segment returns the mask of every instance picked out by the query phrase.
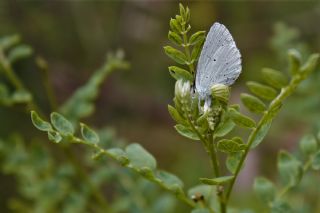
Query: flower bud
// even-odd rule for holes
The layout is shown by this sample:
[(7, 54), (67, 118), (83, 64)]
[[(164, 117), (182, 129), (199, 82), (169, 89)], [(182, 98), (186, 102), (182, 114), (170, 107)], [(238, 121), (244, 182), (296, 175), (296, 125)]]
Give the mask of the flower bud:
[(188, 81), (178, 80), (175, 85), (175, 95), (177, 98), (184, 99), (189, 98), (190, 94), (190, 88), (191, 90), (190, 82)]
[(216, 84), (211, 87), (211, 93), (213, 97), (220, 101), (225, 102), (223, 103), (228, 103), (229, 98), (230, 94), (230, 92), (229, 87), (223, 84)]

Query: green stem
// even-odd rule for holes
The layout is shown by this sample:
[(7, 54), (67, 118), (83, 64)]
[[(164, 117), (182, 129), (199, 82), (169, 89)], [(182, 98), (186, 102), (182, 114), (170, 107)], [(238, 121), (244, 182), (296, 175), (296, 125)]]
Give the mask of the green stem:
[[(195, 203), (191, 200), (183, 193), (181, 194), (182, 193), (177, 194), (176, 191), (173, 191), (165, 187), (162, 183), (158, 181), (160, 180), (147, 178), (143, 176), (141, 176), (154, 183), (155, 183), (165, 190), (171, 192), (169, 193), (175, 194), (178, 199), (193, 208), (197, 207), (196, 206)], [(74, 143), (83, 144), (89, 146), (94, 149), (97, 150), (97, 153), (105, 155), (113, 159), (117, 160), (106, 150), (100, 147), (96, 144), (93, 144), (89, 142), (87, 142), (81, 139), (74, 136), (73, 135), (71, 139), (70, 137), (70, 142)], [(135, 168), (130, 165), (126, 165), (126, 167), (140, 174), (138, 169)]]
[[(23, 90), (28, 91), (21, 80), (19, 78), (15, 73), (13, 70), (9, 61), (5, 55), (2, 49), (0, 49), (0, 70), (2, 70), (4, 74), (7, 78), (17, 90)], [(37, 111), (40, 115), (44, 115), (38, 106), (35, 102), (34, 102), (33, 97), (31, 101), (27, 103), (29, 110), (33, 110)]]
[(257, 136), (257, 134), (264, 124), (271, 121), (270, 120), (276, 115), (272, 115), (274, 109), (282, 104), (282, 103), (288, 96), (292, 94), (301, 81), (305, 79), (308, 75), (300, 73), (293, 77), (288, 85), (282, 89), (278, 96), (270, 103), (269, 108), (264, 114), (260, 121), (259, 122), (256, 128), (254, 128), (249, 136), (246, 149), (245, 149), (243, 154), (237, 166), (234, 176), (235, 177), (231, 180), (230, 185), (227, 191), (226, 198), (226, 202), (228, 202), (231, 193), (235, 182), (237, 178), (245, 160), (251, 147)]
[(39, 68), (42, 72), (41, 73), (42, 78), (42, 82), (45, 88), (45, 89), (48, 99), (50, 105), (51, 111), (55, 111), (57, 108), (58, 107), (55, 94), (53, 89), (52, 84), (49, 77), (48, 66), (45, 60), (39, 57), (37, 59), (37, 63)]

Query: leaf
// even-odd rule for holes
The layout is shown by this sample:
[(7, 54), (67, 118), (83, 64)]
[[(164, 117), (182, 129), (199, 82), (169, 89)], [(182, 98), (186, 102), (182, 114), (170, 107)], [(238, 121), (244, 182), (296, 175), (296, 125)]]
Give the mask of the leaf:
[(241, 127), (250, 128), (254, 128), (256, 124), (255, 125), (255, 121), (248, 117), (243, 115), (234, 109), (230, 107), (228, 113), (231, 118), (235, 124), (236, 124)]
[(306, 61), (305, 63), (301, 68), (301, 73), (303, 73), (305, 77), (315, 69), (317, 65), (319, 57), (319, 54), (313, 54), (307, 59), (307, 63)]
[(167, 188), (172, 189), (178, 188), (182, 189), (184, 184), (183, 183), (177, 176), (168, 172), (159, 170), (156, 175), (163, 183)]
[(226, 165), (228, 170), (233, 174), (235, 173), (238, 165), (242, 156), (243, 152), (239, 152), (235, 153), (232, 153), (227, 156)]
[(247, 86), (251, 92), (259, 97), (264, 99), (267, 100), (273, 100), (277, 95), (277, 91), (271, 87), (255, 82), (251, 81), (250, 81), (246, 83)]
[(118, 148), (110, 148), (112, 149), (108, 149), (107, 152), (111, 157), (119, 162), (123, 165), (127, 165), (129, 163), (129, 159), (126, 153), (122, 149)]
[(276, 201), (272, 203), (271, 208), (271, 213), (291, 213), (293, 212), (292, 209), (289, 204), (282, 200), (276, 200)]
[(156, 169), (157, 163), (154, 157), (141, 146), (140, 144), (134, 143), (135, 144), (131, 144), (126, 147), (125, 151), (129, 160), (130, 160), (130, 164), (134, 167), (140, 169), (144, 167), (150, 168), (152, 170)]
[(11, 98), (12, 101), (16, 103), (26, 103), (31, 101), (32, 99), (32, 94), (29, 92), (25, 90), (18, 90), (14, 92)]
[(278, 156), (278, 168), (280, 175), (281, 178), (283, 182), (284, 183), (290, 186), (294, 186), (294, 185), (298, 184), (301, 179), (302, 175), (302, 166), (300, 162), (292, 155), (286, 151), (280, 151), (279, 155)]
[(52, 112), (50, 116), (52, 125), (63, 135), (73, 135), (74, 133), (74, 128), (72, 124), (64, 117), (60, 114), (56, 112)]
[(21, 39), (19, 35), (9, 35), (11, 36), (6, 36), (1, 38), (0, 41), (0, 45), (1, 49), (5, 51), (6, 50), (19, 43)]
[(200, 182), (204, 183), (202, 184), (213, 185), (221, 185), (231, 181), (234, 177), (235, 176), (222, 176), (224, 177), (212, 178), (214, 179), (206, 178), (200, 178)]
[(179, 124), (175, 125), (175, 128), (178, 133), (183, 136), (193, 140), (200, 140), (199, 136), (197, 134), (187, 127), (183, 125)]
[(8, 59), (12, 64), (17, 61), (21, 59), (26, 58), (32, 55), (33, 51), (31, 47), (27, 45), (20, 45), (16, 47), (15, 47), (11, 50), (10, 50), (8, 55)]
[(262, 75), (264, 82), (271, 86), (275, 88), (280, 89), (288, 84), (288, 78), (282, 73), (273, 69), (269, 68), (263, 68), (262, 71)]
[(168, 39), (172, 42), (177, 45), (181, 45), (183, 44), (183, 40), (182, 40), (181, 36), (179, 36), (176, 32), (170, 31), (169, 31), (168, 35)]
[(50, 123), (45, 121), (41, 119), (39, 115), (35, 111), (31, 111), (31, 119), (33, 124), (38, 130), (43, 131), (48, 131), (52, 130), (52, 127)]
[(48, 134), (48, 138), (49, 140), (54, 142), (57, 143), (61, 142), (62, 138), (62, 137), (59, 132), (51, 130), (50, 130), (46, 133)]
[(169, 68), (169, 72), (171, 76), (177, 80), (181, 79), (187, 81), (193, 82), (194, 78), (192, 74), (188, 71), (179, 67), (175, 66), (170, 66)]
[(224, 122), (219, 124), (215, 132), (215, 136), (218, 137), (222, 137), (226, 135), (234, 129), (235, 125), (233, 121), (229, 118), (227, 118)]
[(174, 120), (179, 124), (185, 125), (189, 124), (187, 122), (174, 107), (170, 105), (168, 105), (168, 109), (169, 113), (173, 119)]
[(242, 93), (241, 96), (241, 100), (246, 107), (252, 112), (257, 113), (262, 113), (267, 109), (265, 104), (258, 98), (254, 96), (248, 94)]
[(217, 149), (222, 152), (227, 153), (232, 153), (241, 151), (245, 149), (246, 145), (244, 144), (240, 144), (232, 140), (224, 139), (223, 139), (219, 141), (217, 145)]
[(250, 148), (252, 149), (259, 145), (263, 140), (267, 134), (271, 126), (272, 122), (272, 120), (270, 120), (268, 121), (262, 125), (261, 126), (257, 131), (256, 135), (254, 139)]
[(190, 37), (189, 42), (190, 45), (193, 45), (199, 42), (203, 42), (203, 41), (205, 37), (205, 31), (199, 31), (195, 33)]
[(295, 74), (299, 73), (300, 69), (301, 62), (301, 58), (302, 58), (300, 53), (296, 50), (295, 49), (291, 49), (288, 51), (289, 61), (289, 67), (291, 68), (289, 68), (291, 75), (295, 75)]
[(93, 144), (97, 144), (99, 141), (100, 140), (98, 134), (95, 132), (85, 124), (81, 123), (80, 124), (81, 128), (81, 132), (82, 136), (85, 140), (85, 141), (89, 142)]
[(317, 142), (315, 136), (311, 134), (307, 134), (309, 135), (306, 135), (301, 139), (299, 144), (300, 146), (301, 151), (307, 156), (311, 155), (317, 152)]
[(315, 170), (320, 170), (320, 149), (315, 155), (312, 161), (312, 168)]
[(182, 30), (180, 25), (176, 19), (173, 19), (171, 18), (170, 22), (169, 22), (171, 30), (172, 30), (177, 33), (180, 33)]
[(263, 177), (257, 177), (259, 178), (255, 178), (254, 185), (254, 190), (255, 192), (261, 200), (262, 201), (268, 203), (272, 202), (275, 198), (276, 192), (276, 190), (273, 183), (267, 179)]
[(183, 53), (180, 51), (170, 46), (165, 46), (164, 49), (166, 54), (172, 59), (176, 62), (180, 64), (187, 64), (188, 62), (188, 60), (184, 53)]
[(191, 56), (191, 60), (195, 62), (196, 61), (197, 61), (200, 55), (204, 42), (205, 39), (203, 37), (203, 39), (199, 41), (199, 42), (195, 44), (192, 50)]

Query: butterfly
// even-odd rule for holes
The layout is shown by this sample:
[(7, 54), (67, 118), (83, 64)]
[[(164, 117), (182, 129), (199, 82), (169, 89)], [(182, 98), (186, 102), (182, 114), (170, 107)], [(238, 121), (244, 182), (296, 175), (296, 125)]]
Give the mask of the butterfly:
[(216, 22), (212, 26), (207, 36), (202, 50), (198, 61), (195, 82), (195, 91), (198, 93), (200, 100), (204, 100), (207, 107), (211, 105), (211, 86), (218, 84), (222, 84), (228, 86), (234, 83), (239, 76), (241, 72), (242, 67), (241, 62), (241, 56), (240, 52), (235, 43), (232, 36), (226, 27), (222, 24)]

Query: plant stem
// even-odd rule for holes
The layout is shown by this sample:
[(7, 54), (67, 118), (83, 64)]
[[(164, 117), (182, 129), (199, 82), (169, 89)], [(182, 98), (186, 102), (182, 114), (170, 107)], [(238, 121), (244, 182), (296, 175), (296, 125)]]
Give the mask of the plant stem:
[[(181, 194), (182, 193), (177, 194), (176, 191), (173, 191), (164, 186), (160, 180), (160, 182), (156, 179), (152, 179), (144, 177), (146, 176), (141, 176), (144, 178), (160, 186), (160, 187), (173, 194), (181, 201), (193, 208), (197, 207), (196, 206), (195, 203), (191, 200), (183, 193)], [(83, 144), (91, 147), (96, 150), (97, 150), (97, 153), (105, 155), (111, 158), (116, 160), (114, 156), (113, 156), (106, 150), (102, 148), (96, 144), (91, 143), (83, 140), (74, 136), (73, 135), (71, 139), (70, 137), (70, 142), (74, 143)], [(130, 165), (122, 165), (124, 166), (140, 174), (138, 169), (135, 168)]]
[(48, 66), (45, 60), (39, 57), (36, 60), (38, 66), (41, 72), (42, 82), (46, 92), (48, 100), (50, 105), (51, 111), (55, 111), (57, 108), (58, 107), (55, 94), (53, 89), (52, 84), (49, 77)]
[[(7, 78), (17, 90), (23, 90), (28, 91), (21, 80), (19, 78), (15, 73), (13, 70), (11, 65), (9, 61), (5, 55), (2, 49), (0, 47), (0, 71), (2, 70)], [(27, 104), (29, 109), (37, 111), (40, 115), (44, 115), (38, 106), (34, 101), (33, 98)]]
[(301, 81), (305, 79), (308, 75), (301, 73), (299, 73), (294, 76), (293, 77), (290, 82), (286, 87), (282, 88), (281, 92), (278, 95), (270, 104), (268, 110), (266, 111), (265, 112), (263, 116), (259, 122), (256, 128), (254, 128), (249, 136), (246, 149), (245, 149), (243, 154), (237, 166), (234, 176), (235, 177), (231, 180), (230, 185), (227, 191), (226, 198), (226, 202), (228, 202), (231, 193), (235, 182), (237, 178), (245, 160), (251, 147), (257, 136), (257, 134), (264, 124), (271, 121), (275, 116), (276, 115), (272, 115), (273, 111), (276, 107), (281, 106), (281, 104), (288, 96), (292, 94)]

